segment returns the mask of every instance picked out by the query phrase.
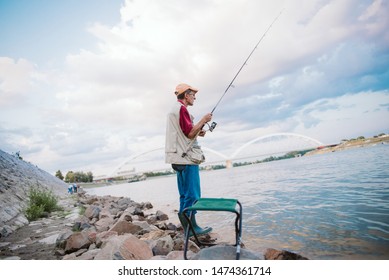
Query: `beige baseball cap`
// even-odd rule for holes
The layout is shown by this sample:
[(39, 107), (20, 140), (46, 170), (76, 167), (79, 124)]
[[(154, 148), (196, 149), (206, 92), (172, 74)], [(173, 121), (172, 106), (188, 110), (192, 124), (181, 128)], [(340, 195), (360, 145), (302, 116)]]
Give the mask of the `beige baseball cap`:
[(190, 85), (183, 83), (180, 84), (176, 86), (175, 94), (178, 95), (184, 92), (189, 89), (195, 92), (198, 92), (198, 89), (195, 88), (190, 86)]

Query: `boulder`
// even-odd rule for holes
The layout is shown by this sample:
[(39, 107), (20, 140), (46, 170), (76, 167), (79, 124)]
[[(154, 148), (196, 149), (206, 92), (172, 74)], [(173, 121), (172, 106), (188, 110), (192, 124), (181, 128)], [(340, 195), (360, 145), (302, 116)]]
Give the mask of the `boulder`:
[(74, 231), (82, 231), (82, 230), (91, 228), (93, 226), (90, 223), (89, 219), (85, 216), (80, 216), (79, 218), (78, 216), (74, 222), (73, 227), (72, 227)]
[(157, 220), (162, 221), (168, 220), (169, 219), (168, 215), (163, 212), (159, 210), (156, 212), (156, 214)]
[(278, 250), (271, 248), (270, 248), (266, 250), (264, 256), (265, 260), (308, 260), (308, 258), (307, 258), (295, 253), (283, 250)]
[[(180, 237), (175, 239), (174, 240), (173, 250), (178, 251), (184, 251), (185, 241), (183, 237)], [(188, 245), (188, 252), (190, 251), (194, 253), (198, 253), (200, 250), (200, 249), (196, 243), (191, 240), (189, 240)]]
[(153, 205), (149, 202), (142, 202), (141, 205), (142, 208), (145, 209), (152, 209), (153, 207)]
[(157, 231), (152, 231), (143, 235), (143, 236), (139, 239), (147, 242), (152, 250), (154, 255), (166, 255), (172, 251), (174, 247), (174, 242), (172, 238), (169, 234), (168, 232), (161, 230), (155, 230)]
[(132, 202), (133, 204), (133, 201), (129, 198), (120, 198), (117, 202), (118, 208), (123, 211), (124, 209), (125, 211)]
[(101, 211), (101, 207), (94, 205), (89, 205), (86, 209), (84, 215), (84, 216), (90, 220), (92, 220), (94, 218), (98, 218)]
[(111, 216), (108, 216), (98, 220), (94, 225), (95, 225), (97, 231), (100, 232), (107, 231), (110, 227), (113, 224), (114, 220)]
[(167, 255), (172, 251), (174, 246), (174, 242), (170, 235), (165, 235), (165, 236), (158, 239), (153, 242), (152, 243), (152, 251), (154, 255)]
[(65, 249), (67, 241), (69, 238), (73, 233), (71, 230), (67, 230), (65, 231), (60, 233), (57, 238), (56, 241), (56, 247), (63, 249)]
[(113, 219), (113, 215), (114, 216), (111, 212), (109, 208), (102, 208), (99, 214), (99, 220), (102, 219), (109, 217)]
[(156, 226), (148, 224), (146, 221), (134, 221), (133, 224), (139, 226), (141, 229), (143, 233), (143, 234), (154, 231), (158, 231), (159, 230)]
[(130, 234), (125, 234), (127, 235), (115, 236), (108, 239), (102, 246), (100, 251), (96, 255), (94, 259), (97, 260), (146, 260), (152, 258), (153, 254), (146, 242), (140, 240), (134, 236)]
[(78, 232), (73, 234), (67, 239), (65, 249), (65, 253), (67, 254), (75, 252), (81, 249), (88, 248), (91, 243), (93, 243), (89, 240), (88, 235), (88, 233), (84, 232)]
[(145, 215), (141, 207), (135, 207), (134, 212), (133, 210), (132, 214), (135, 215), (142, 217), (145, 217)]
[(140, 237), (140, 239), (145, 241), (150, 240), (156, 240), (162, 237), (167, 235), (168, 234), (164, 231), (160, 230), (156, 230), (146, 233)]
[(128, 233), (135, 234), (141, 230), (143, 229), (139, 226), (127, 221), (121, 220), (114, 224), (112, 227), (109, 231), (115, 231), (119, 234), (117, 235), (122, 235)]
[(107, 240), (113, 236), (118, 236), (118, 233), (115, 231), (104, 231), (106, 232), (97, 233), (96, 235), (96, 239), (95, 243), (97, 247), (101, 247), (103, 243), (107, 241)]

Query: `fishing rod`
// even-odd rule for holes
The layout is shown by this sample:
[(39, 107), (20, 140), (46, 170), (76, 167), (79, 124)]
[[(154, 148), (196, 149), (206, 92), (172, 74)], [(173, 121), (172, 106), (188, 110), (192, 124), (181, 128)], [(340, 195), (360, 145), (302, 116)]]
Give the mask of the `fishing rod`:
[[(281, 11), (272, 22), (260, 38), (259, 40), (253, 49), (240, 68), (226, 89), (223, 94), (218, 101), (213, 109), (212, 108), (211, 114), (213, 114), (217, 107), (228, 91), (233, 85), (233, 84), (235, 80), (254, 52), (272, 26), (277, 20), (280, 16), (282, 14), (283, 10), (281, 10)], [(188, 145), (187, 149), (183, 152), (182, 157), (185, 157), (193, 145), (196, 140), (197, 137), (200, 133), (205, 125), (205, 123), (196, 135)], [(212, 132), (215, 128), (217, 124), (216, 122), (212, 122), (210, 126), (207, 122), (206, 124), (208, 125), (208, 130)]]
[[(241, 71), (247, 63), (248, 61), (263, 39), (268, 32), (281, 15), (283, 11), (282, 9), (281, 11), (272, 22), (268, 27), (259, 40), (253, 49), (240, 68), (226, 89), (223, 94), (218, 101), (213, 109), (212, 108), (211, 114), (213, 114), (217, 107), (228, 91), (232, 86), (233, 88), (233, 84), (235, 80), (240, 73)], [(211, 125), (207, 125), (209, 126), (209, 130), (212, 132), (215, 127), (216, 127), (217, 123), (215, 122), (214, 121)]]

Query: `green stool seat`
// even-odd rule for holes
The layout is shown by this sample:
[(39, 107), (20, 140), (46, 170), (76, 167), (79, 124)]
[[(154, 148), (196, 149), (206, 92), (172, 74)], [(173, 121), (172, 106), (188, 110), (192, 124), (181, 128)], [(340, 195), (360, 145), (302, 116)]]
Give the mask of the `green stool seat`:
[(237, 199), (215, 198), (201, 198), (192, 206), (185, 209), (189, 211), (195, 210), (202, 211), (223, 211), (236, 212), (236, 206), (238, 201)]
[(235, 245), (237, 249), (236, 254), (237, 261), (240, 257), (240, 249), (242, 230), (242, 206), (240, 202), (236, 199), (226, 198), (200, 198), (191, 206), (184, 209), (183, 214), (188, 223), (188, 227), (185, 229), (185, 239), (184, 254), (184, 258), (187, 259), (187, 252), (189, 239), (190, 235), (190, 231), (192, 232), (196, 242), (199, 245), (207, 245), (211, 246), (217, 244), (207, 244), (200, 242), (192, 225), (191, 220), (194, 211), (221, 211), (232, 212), (236, 214), (235, 225), (235, 231), (236, 241)]

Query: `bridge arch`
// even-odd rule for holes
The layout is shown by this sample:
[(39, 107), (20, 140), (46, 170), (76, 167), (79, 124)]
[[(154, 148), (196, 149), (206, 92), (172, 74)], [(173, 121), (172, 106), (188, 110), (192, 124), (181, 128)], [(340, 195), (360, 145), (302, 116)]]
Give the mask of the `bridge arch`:
[(293, 133), (273, 133), (275, 134), (270, 134), (263, 136), (261, 136), (249, 141), (241, 146), (232, 154), (230, 158), (233, 159), (243, 150), (254, 143), (261, 140), (268, 138), (280, 136), (289, 136), (306, 139), (307, 140), (309, 140), (319, 145), (320, 146), (324, 144), (322, 143), (316, 139), (304, 135)]
[(130, 163), (134, 160), (138, 158), (146, 155), (159, 150), (163, 150), (164, 148), (165, 147), (161, 147), (157, 148), (151, 149), (150, 150), (143, 152), (137, 154), (133, 156), (128, 159), (127, 159), (120, 164), (115, 167), (111, 173), (111, 176), (113, 176), (118, 173), (121, 169), (121, 168)]
[(206, 151), (210, 152), (222, 158), (223, 159), (227, 160), (230, 158), (224, 154), (213, 149), (202, 146), (202, 148), (205, 152)]
[[(114, 168), (110, 175), (111, 176), (117, 175), (117, 173), (121, 171), (122, 168), (136, 159), (151, 153), (158, 151), (162, 151), (166, 148), (164, 147), (160, 147), (152, 149), (151, 149), (147, 151), (136, 154), (137, 155), (132, 156), (121, 163)], [(224, 160), (228, 160), (230, 158), (224, 154), (213, 149), (202, 146), (202, 149), (207, 152), (209, 152), (216, 155), (222, 159)]]

